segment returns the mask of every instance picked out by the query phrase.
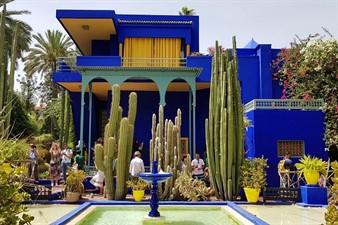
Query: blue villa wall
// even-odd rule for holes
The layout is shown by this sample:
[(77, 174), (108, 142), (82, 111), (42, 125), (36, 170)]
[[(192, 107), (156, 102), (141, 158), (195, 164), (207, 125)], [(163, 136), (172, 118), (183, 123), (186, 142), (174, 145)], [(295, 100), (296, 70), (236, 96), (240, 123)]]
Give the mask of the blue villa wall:
[[(157, 117), (157, 121), (158, 123), (159, 92), (147, 91), (148, 92), (140, 91), (136, 92), (138, 96), (137, 113), (135, 124), (134, 137), (140, 142), (138, 143), (144, 142), (144, 147), (142, 151), (142, 157), (144, 160), (145, 165), (149, 165), (149, 142), (151, 138), (152, 115), (155, 113)], [(166, 97), (166, 105), (164, 108), (164, 118), (174, 121), (177, 114), (177, 109), (180, 108), (182, 112), (182, 118), (181, 137), (189, 137), (189, 94), (186, 92), (167, 92)], [(196, 151), (202, 155), (205, 150), (205, 133), (204, 129), (205, 125), (205, 120), (208, 116), (209, 89), (197, 91), (197, 95), (196, 120)], [(130, 92), (122, 91), (120, 104), (123, 109), (123, 116), (127, 116), (128, 112), (128, 100)], [(111, 96), (111, 91), (108, 95), (107, 105), (108, 115), (110, 114)]]
[[(324, 150), (325, 146), (323, 141), (324, 124), (323, 126), (324, 114), (320, 111), (283, 110), (255, 110), (247, 113), (248, 118), (253, 122), (254, 128), (248, 128), (246, 133), (247, 137), (246, 148), (248, 150), (248, 142), (250, 147), (246, 157), (261, 157), (263, 154), (265, 158), (268, 158), (268, 167), (267, 174), (268, 186), (279, 186), (279, 177), (277, 171), (278, 162), (284, 157), (278, 157), (277, 144), (278, 140), (303, 140), (305, 147), (305, 154), (319, 157), (325, 160), (328, 158), (327, 154)], [(294, 157), (292, 159), (294, 163), (298, 162), (300, 158)]]
[[(77, 66), (121, 66), (121, 58), (118, 54), (119, 43), (123, 43), (125, 37), (172, 37), (184, 39), (186, 44), (190, 44), (191, 52), (199, 52), (199, 16), (163, 16), (141, 15), (120, 15), (111, 10), (98, 11), (94, 10), (57, 10), (57, 17), (61, 23), (61, 18), (112, 18), (118, 35), (111, 35), (109, 40), (92, 40), (92, 55), (77, 57)], [(254, 126), (247, 129), (245, 143), (246, 157), (259, 157), (263, 155), (268, 159), (268, 186), (279, 186), (279, 179), (277, 171), (277, 166), (282, 157), (277, 156), (277, 140), (305, 140), (305, 154), (315, 155), (326, 160), (328, 155), (324, 150), (325, 145), (323, 139), (324, 128), (323, 121), (324, 114), (320, 111), (282, 110), (255, 110), (247, 113)], [(271, 67), (272, 62), (277, 56), (279, 49), (271, 49), (271, 44), (257, 44), (253, 40), (245, 48), (237, 49), (239, 78), (243, 105), (254, 99), (280, 99), (282, 95), (282, 88), (273, 78), (274, 71)], [(145, 164), (149, 166), (149, 141), (151, 137), (152, 113), (158, 114), (159, 98), (159, 93), (151, 91), (138, 91), (138, 106), (134, 136), (140, 142), (144, 142), (143, 157)], [(182, 110), (182, 126), (181, 137), (189, 137), (189, 94), (185, 92), (166, 92), (165, 118), (174, 120), (177, 108)], [(209, 106), (209, 88), (196, 91), (196, 143), (195, 150), (202, 155), (205, 151), (205, 120), (208, 116)], [(186, 66), (192, 68), (204, 68), (197, 78), (196, 82), (209, 83), (211, 78), (212, 62), (211, 56), (188, 56)], [(99, 110), (107, 110), (109, 115), (111, 100), (111, 92), (108, 92), (108, 101), (102, 102), (94, 98), (93, 103), (92, 143), (86, 146), (92, 146), (99, 135)], [(80, 93), (70, 92), (72, 103), (76, 136), (79, 141), (80, 119)], [(82, 78), (79, 73), (71, 73), (65, 69), (53, 74), (53, 82), (81, 82)], [(88, 141), (88, 93), (85, 97), (84, 132), (84, 141)], [(160, 24), (142, 23), (147, 20), (172, 21), (194, 21), (190, 24)], [(123, 108), (125, 117), (128, 111), (128, 96), (130, 92), (122, 91), (120, 104)], [(117, 20), (128, 20), (139, 21), (139, 23), (118, 23)], [(294, 162), (298, 162), (298, 158), (293, 158)]]

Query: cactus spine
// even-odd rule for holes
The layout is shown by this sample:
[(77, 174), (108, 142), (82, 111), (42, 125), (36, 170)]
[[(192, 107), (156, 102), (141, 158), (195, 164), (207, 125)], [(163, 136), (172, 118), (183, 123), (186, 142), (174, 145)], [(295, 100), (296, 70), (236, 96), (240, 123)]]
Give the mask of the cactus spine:
[(180, 142), (181, 136), (181, 111), (179, 108), (177, 111), (177, 115), (175, 118), (175, 124), (170, 120), (164, 120), (163, 115), (163, 106), (160, 105), (159, 108), (158, 122), (156, 125), (156, 116), (154, 113), (152, 119), (152, 127), (151, 131), (152, 135), (152, 139), (150, 142), (150, 161), (155, 160), (158, 162), (158, 170), (173, 173), (173, 176), (164, 183), (159, 185), (158, 188), (160, 199), (164, 200), (168, 200), (173, 193), (173, 185), (181, 170)]
[[(126, 196), (126, 182), (128, 178), (128, 163), (131, 157), (133, 134), (137, 108), (137, 95), (133, 91), (129, 96), (129, 105), (128, 118), (122, 118), (122, 108), (119, 106), (120, 102), (120, 87), (117, 85), (113, 85), (113, 88), (111, 110), (109, 121), (105, 128), (104, 141), (104, 146), (99, 144), (95, 146), (96, 155), (95, 156), (95, 162), (99, 170), (103, 171), (105, 175), (106, 191), (109, 200), (123, 200)], [(114, 190), (113, 177), (116, 173), (116, 190)], [(113, 166), (113, 162), (118, 158), (116, 167)], [(116, 168), (116, 172), (112, 168)]]
[(207, 150), (209, 162), (209, 168), (214, 186), (216, 197), (225, 200), (232, 200), (239, 192), (239, 173), (244, 157), (244, 147), (243, 140), (244, 136), (243, 117), (243, 112), (240, 93), (240, 87), (238, 79), (236, 43), (235, 37), (233, 37), (233, 58), (232, 60), (231, 50), (227, 50), (225, 55), (222, 53), (221, 48), (216, 41), (215, 53), (213, 60), (213, 70), (210, 90), (209, 117), (205, 122)]

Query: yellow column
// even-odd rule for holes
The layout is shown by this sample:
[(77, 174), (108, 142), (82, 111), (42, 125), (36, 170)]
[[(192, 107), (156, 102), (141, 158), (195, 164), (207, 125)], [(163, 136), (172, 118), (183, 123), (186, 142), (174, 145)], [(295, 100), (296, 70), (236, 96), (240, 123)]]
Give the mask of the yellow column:
[(186, 47), (186, 55), (189, 56), (190, 54), (190, 44), (187, 44)]
[(119, 56), (122, 57), (123, 57), (123, 50), (122, 52), (123, 48), (123, 44), (121, 43), (119, 43)]

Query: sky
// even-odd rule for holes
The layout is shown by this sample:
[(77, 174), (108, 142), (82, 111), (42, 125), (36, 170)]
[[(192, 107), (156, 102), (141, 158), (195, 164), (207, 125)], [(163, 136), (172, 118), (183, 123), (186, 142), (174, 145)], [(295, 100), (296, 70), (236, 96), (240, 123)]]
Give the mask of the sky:
[[(231, 40), (232, 36), (236, 36), (237, 44), (238, 49), (243, 47), (253, 38), (258, 44), (271, 44), (273, 48), (282, 48), (289, 47), (296, 35), (302, 38), (306, 38), (309, 34), (324, 33), (321, 27), (326, 27), (336, 39), (338, 36), (338, 0), (163, 0), (53, 0), (16, 0), (8, 4), (7, 10), (27, 10), (32, 13), (29, 15), (21, 16), (16, 18), (25, 21), (33, 27), (33, 34), (41, 33), (44, 34), (49, 29), (56, 29), (64, 32), (64, 30), (56, 18), (56, 9), (113, 10), (118, 14), (174, 15), (178, 15), (178, 11), (184, 6), (194, 10), (199, 17), (200, 28), (199, 32), (200, 44), (200, 52), (206, 53), (208, 47), (213, 46), (217, 39), (225, 48), (232, 47)], [(23, 64), (19, 65), (19, 69), (16, 73), (22, 73)]]

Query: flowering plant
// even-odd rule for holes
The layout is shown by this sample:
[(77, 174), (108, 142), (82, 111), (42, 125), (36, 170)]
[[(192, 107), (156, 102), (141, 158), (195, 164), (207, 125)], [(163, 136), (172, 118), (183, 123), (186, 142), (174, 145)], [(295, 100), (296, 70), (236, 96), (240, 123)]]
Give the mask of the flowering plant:
[(312, 35), (305, 39), (299, 39), (291, 43), (291, 47), (287, 49), (282, 49), (278, 56), (277, 60), (273, 61), (273, 67), (275, 70), (273, 80), (279, 80), (279, 84), (283, 86), (283, 93), (282, 98), (303, 99), (307, 100), (316, 99), (323, 99), (325, 104), (322, 109), (325, 114), (325, 131), (324, 138), (327, 146), (338, 145), (338, 64), (338, 40), (333, 37), (325, 28), (324, 30), (330, 37), (326, 39), (318, 34)]

